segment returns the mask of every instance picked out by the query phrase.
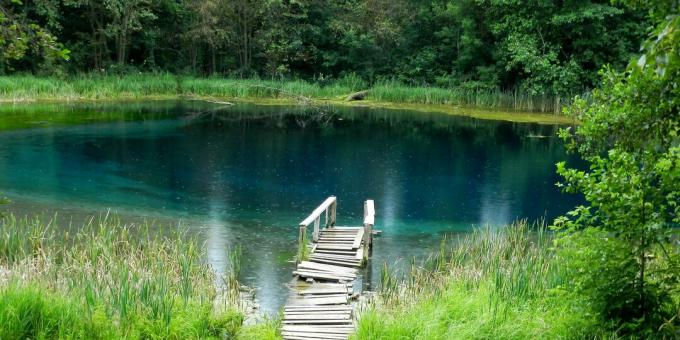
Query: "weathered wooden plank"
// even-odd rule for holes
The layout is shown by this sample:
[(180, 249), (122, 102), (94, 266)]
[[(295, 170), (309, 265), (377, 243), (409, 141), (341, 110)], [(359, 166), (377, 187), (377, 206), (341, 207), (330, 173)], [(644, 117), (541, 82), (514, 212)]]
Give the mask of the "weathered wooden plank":
[(336, 272), (325, 270), (316, 269), (308, 268), (299, 268), (295, 271), (299, 272), (316, 274), (327, 275), (335, 276), (344, 278), (348, 278), (352, 279), (356, 278), (357, 274), (358, 273), (344, 272), (340, 272), (336, 271)]
[(354, 330), (354, 326), (329, 325), (324, 326), (308, 325), (285, 325), (282, 327), (282, 331), (296, 331), (303, 332), (326, 333), (332, 333), (343, 334), (351, 332)]
[(346, 252), (344, 251), (320, 250), (311, 254), (310, 256), (329, 256), (346, 257), (350, 257), (354, 258), (356, 255), (356, 251)]
[[(355, 331), (352, 329), (345, 329), (339, 330), (331, 328), (331, 329), (326, 328), (322, 327), (304, 328), (300, 329), (292, 328), (287, 328), (284, 326), (282, 329), (282, 335), (293, 335), (295, 334), (316, 336), (320, 337), (327, 336), (337, 336), (342, 339), (346, 339), (349, 335)], [(296, 325), (285, 325), (295, 327)], [(307, 327), (305, 326), (297, 326), (300, 327)]]
[(284, 311), (341, 311), (352, 311), (352, 307), (345, 305), (336, 305), (324, 306), (302, 305), (290, 305), (284, 307)]
[(311, 254), (310, 256), (316, 256), (337, 257), (350, 257), (352, 258), (356, 256), (356, 254), (357, 250), (349, 251), (331, 251), (321, 250)]
[(307, 337), (302, 335), (287, 335), (282, 337), (285, 340), (328, 340), (325, 338), (311, 337)]
[(355, 259), (356, 258), (358, 260), (363, 260), (364, 249), (363, 248), (359, 248), (357, 251)]
[(336, 244), (319, 244), (319, 247), (318, 245), (317, 249), (326, 250), (343, 250), (348, 251), (352, 250), (352, 245), (350, 244), (346, 246), (344, 246)]
[(321, 259), (334, 260), (348, 262), (359, 262), (359, 261), (356, 257), (356, 255), (346, 256), (331, 256), (317, 255), (312, 256), (314, 257), (310, 257), (310, 260), (317, 259)]
[(349, 291), (348, 287), (344, 286), (338, 286), (340, 287), (332, 288), (308, 288), (303, 290), (299, 290), (298, 293), (300, 295), (316, 295), (323, 294), (321, 295), (330, 294), (335, 294), (342, 293), (347, 294)]
[(312, 337), (308, 337), (300, 335), (287, 335), (282, 337), (285, 340), (327, 340), (324, 338)]
[(348, 294), (351, 292), (347, 289), (329, 289), (325, 290), (319, 289), (315, 289), (317, 290), (303, 291), (298, 291), (298, 295), (305, 296), (313, 295), (314, 296), (318, 295), (322, 296), (326, 295), (343, 294)]
[(334, 259), (342, 261), (357, 261), (356, 256), (356, 254), (346, 255), (343, 254), (341, 255), (322, 253), (311, 254), (310, 258), (314, 257), (315, 258)]
[(325, 320), (327, 319), (317, 319), (315, 320), (283, 320), (284, 325), (285, 324), (312, 324), (310, 323), (319, 324), (351, 324), (351, 320), (343, 319)]
[(346, 245), (338, 244), (318, 244), (317, 249), (318, 250), (333, 250), (348, 251), (352, 251), (353, 249), (351, 244)]
[(297, 297), (298, 300), (301, 301), (308, 301), (314, 299), (326, 298), (337, 297), (346, 297), (347, 295), (348, 294), (340, 293), (342, 294), (322, 295), (305, 295)]
[(364, 231), (363, 229), (360, 229), (356, 236), (356, 237), (353, 242), (352, 248), (356, 249), (360, 247), (363, 239)]
[(297, 271), (293, 273), (302, 277), (309, 278), (325, 280), (330, 281), (350, 281), (355, 279), (355, 277), (347, 276), (341, 276), (336, 274), (324, 273), (311, 271)]
[(319, 259), (315, 258), (314, 261), (317, 262), (322, 263), (339, 266), (345, 266), (349, 268), (360, 268), (361, 266), (360, 262), (346, 262), (330, 259)]
[(318, 262), (317, 261), (316, 259), (331, 260), (333, 260), (342, 262), (357, 263), (361, 261), (357, 260), (356, 255), (341, 257), (336, 257), (324, 256), (320, 255), (318, 256), (310, 257), (310, 261)]
[(324, 339), (335, 340), (340, 340), (347, 339), (349, 334), (350, 333), (344, 334), (337, 334), (321, 333), (305, 332), (301, 332), (293, 331), (295, 332), (287, 331), (283, 331), (282, 334), (284, 336), (293, 336), (312, 337), (316, 337)]
[(316, 313), (314, 314), (302, 314), (298, 315), (294, 314), (288, 314), (284, 316), (284, 320), (337, 320), (344, 319), (349, 320), (351, 319), (350, 315), (345, 313), (331, 314), (320, 314)]
[(284, 311), (284, 316), (292, 315), (335, 315), (339, 314), (346, 315), (346, 317), (350, 318), (351, 316), (351, 311), (340, 310), (338, 311), (331, 311), (313, 310), (309, 310), (303, 311), (305, 310), (301, 311)]
[(356, 275), (357, 271), (356, 269), (331, 265), (318, 263), (307, 261), (302, 261), (298, 266), (298, 268), (302, 268), (321, 271), (338, 272), (343, 274), (347, 274)]
[(296, 300), (295, 303), (301, 305), (330, 305), (347, 304), (348, 300), (347, 296), (340, 296), (338, 297), (328, 297), (309, 299), (300, 300)]
[(327, 209), (333, 204), (336, 202), (336, 197), (332, 196), (330, 197), (329, 197), (320, 205), (304, 220), (299, 224), (301, 225), (308, 226)]
[(283, 313), (295, 313), (299, 312), (312, 313), (333, 312), (346, 313), (350, 313), (354, 312), (350, 309), (345, 309), (331, 308), (334, 307), (349, 307), (346, 305), (296, 305), (302, 307), (309, 307), (307, 308), (285, 309)]
[(321, 248), (323, 249), (316, 249), (315, 252), (322, 252), (339, 254), (354, 255), (356, 251), (355, 249), (334, 249), (336, 250), (329, 249), (325, 249)]

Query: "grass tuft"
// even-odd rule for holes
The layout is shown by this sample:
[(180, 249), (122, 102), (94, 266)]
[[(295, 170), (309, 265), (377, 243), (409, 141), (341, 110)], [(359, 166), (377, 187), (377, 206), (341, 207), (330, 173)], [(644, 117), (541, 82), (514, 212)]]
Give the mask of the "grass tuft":
[(46, 338), (231, 338), (237, 335), (244, 321), (244, 315), (232, 299), (222, 299), (228, 302), (216, 304), (221, 296), (229, 294), (216, 286), (215, 273), (203, 260), (202, 250), (195, 239), (180, 231), (157, 231), (153, 224), (126, 225), (114, 216), (105, 215), (91, 220), (81, 227), (59, 227), (55, 221), (43, 222), (36, 218), (19, 219), (10, 215), (0, 221), (0, 339)]

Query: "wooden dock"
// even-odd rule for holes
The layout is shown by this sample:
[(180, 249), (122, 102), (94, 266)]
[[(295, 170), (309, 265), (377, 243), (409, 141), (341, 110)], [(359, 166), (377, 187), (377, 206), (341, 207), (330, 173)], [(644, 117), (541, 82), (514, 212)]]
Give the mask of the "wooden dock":
[[(371, 247), (375, 212), (373, 200), (367, 200), (364, 205), (364, 226), (335, 226), (336, 219), (337, 199), (332, 195), (311, 213), (299, 226), (298, 254), (296, 270), (292, 273), (296, 276), (288, 302), (284, 309), (284, 314), (281, 331), (284, 339), (298, 340), (309, 339), (332, 339), (336, 340), (347, 339), (355, 329), (355, 316), (351, 300), (355, 297), (354, 284), (358, 274), (358, 270), (366, 264)], [(309, 225), (313, 226), (311, 242), (306, 241)], [(325, 219), (322, 227), (321, 220), (324, 215)]]

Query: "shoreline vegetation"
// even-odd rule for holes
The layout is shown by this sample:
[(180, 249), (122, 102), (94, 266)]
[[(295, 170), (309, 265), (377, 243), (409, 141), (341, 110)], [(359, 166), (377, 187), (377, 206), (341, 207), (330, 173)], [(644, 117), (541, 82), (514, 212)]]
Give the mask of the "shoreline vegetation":
[[(421, 263), (413, 262), (407, 275), (396, 272), (393, 267), (384, 264), (380, 276), (380, 290), (366, 305), (359, 320), (354, 339), (575, 339), (583, 338), (606, 339), (628, 338), (630, 329), (618, 325), (616, 320), (598, 312), (598, 303), (577, 288), (584, 270), (583, 261), (588, 255), (584, 245), (620, 246), (620, 241), (611, 239), (606, 232), (592, 230), (582, 233), (556, 233), (548, 230), (543, 223), (530, 224), (524, 219), (499, 229), (483, 227), (455, 240), (443, 240), (439, 251), (432, 254)], [(679, 335), (674, 316), (664, 321), (649, 337), (672, 338)], [(673, 266), (672, 260), (665, 259), (663, 247), (656, 247), (649, 252), (651, 267)], [(680, 294), (676, 291), (672, 293), (673, 306), (667, 306), (676, 316), (680, 314)]]
[(266, 322), (253, 327), (244, 325), (246, 314), (237, 277), (239, 269), (239, 254), (236, 250), (229, 254), (230, 271), (219, 276), (203, 260), (204, 248), (184, 232), (175, 228), (161, 233), (154, 231), (152, 223), (124, 224), (116, 217), (107, 214), (92, 218), (82, 225), (59, 226), (56, 220), (43, 221), (36, 217), (17, 218), (10, 214), (0, 219), (0, 339), (91, 338), (96, 339), (141, 338), (215, 338), (246, 338), (272, 333), (276, 326), (273, 322)]
[(412, 262), (408, 274), (404, 275), (384, 264), (380, 277), (381, 289), (367, 305), (358, 324), (356, 339), (438, 339), (467, 338), (481, 339), (498, 338), (510, 339), (616, 337), (598, 328), (600, 321), (588, 314), (587, 304), (568, 294), (563, 286), (568, 280), (553, 246), (553, 236), (544, 225), (531, 225), (524, 219), (500, 229), (487, 227), (476, 229), (468, 235), (452, 240), (443, 240), (439, 251), (432, 254), (421, 263)]
[[(238, 249), (229, 253), (229, 268), (227, 273), (218, 276), (203, 260), (203, 247), (181, 230), (154, 232), (153, 223), (123, 224), (116, 216), (100, 215), (79, 226), (59, 226), (57, 221), (26, 217), (20, 219), (10, 214), (0, 219), (0, 337), (4, 339), (39, 338), (152, 338), (281, 339), (279, 328), (280, 316), (258, 318), (252, 322), (245, 322), (247, 314), (237, 278), (240, 262)], [(616, 338), (622, 335), (603, 327), (607, 321), (599, 318), (584, 297), (570, 291), (569, 286), (578, 271), (563, 263), (573, 261), (568, 247), (562, 247), (543, 224), (529, 224), (525, 219), (499, 229), (479, 228), (464, 236), (442, 241), (440, 249), (421, 261), (413, 260), (405, 275), (393, 265), (384, 264), (380, 274), (380, 288), (365, 301), (360, 308), (357, 330), (350, 339), (551, 338)], [(576, 233), (570, 238), (584, 238)]]
[[(543, 96), (532, 96), (515, 92), (467, 90), (460, 88), (415, 87), (393, 82), (379, 82), (370, 86), (358, 77), (348, 76), (327, 84), (312, 83), (304, 81), (184, 77), (167, 74), (144, 74), (120, 76), (109, 76), (89, 74), (62, 78), (29, 76), (0, 76), (0, 103), (107, 101), (170, 99), (192, 99), (212, 101), (219, 103), (226, 101), (246, 102), (265, 105), (302, 104), (369, 107), (449, 114), (485, 119), (552, 124), (574, 124), (574, 119), (561, 114), (562, 105), (568, 104), (568, 100)], [(346, 101), (348, 94), (369, 90), (364, 100)]]

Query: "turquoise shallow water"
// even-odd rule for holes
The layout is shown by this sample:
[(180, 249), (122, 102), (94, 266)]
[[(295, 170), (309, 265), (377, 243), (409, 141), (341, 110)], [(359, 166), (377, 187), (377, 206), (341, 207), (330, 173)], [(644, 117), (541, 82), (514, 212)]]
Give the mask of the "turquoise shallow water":
[[(19, 202), (36, 202), (42, 207), (91, 211), (111, 209), (129, 215), (184, 221), (189, 227), (202, 232), (210, 263), (218, 270), (226, 269), (226, 249), (241, 244), (244, 252), (244, 283), (258, 287), (257, 297), (265, 309), (274, 310), (285, 301), (285, 283), (289, 281), (299, 222), (329, 194), (339, 197), (338, 218), (341, 225), (360, 223), (363, 201), (368, 198), (376, 200), (377, 218), (376, 228), (384, 232), (376, 241), (372, 264), (367, 270), (366, 281), (373, 284), (381, 263), (420, 256), (437, 247), (443, 235), (468, 232), (474, 226), (488, 225), (499, 226), (520, 218), (549, 220), (575, 206), (578, 198), (559, 193), (554, 163), (567, 158), (554, 126), (488, 121), (431, 114), (365, 109), (307, 109), (276, 106), (236, 105), (228, 108), (199, 102), (151, 102), (145, 103), (17, 107), (0, 109), (0, 122), (14, 122), (13, 128), (0, 133), (0, 191)], [(62, 115), (79, 119), (57, 119)]]

